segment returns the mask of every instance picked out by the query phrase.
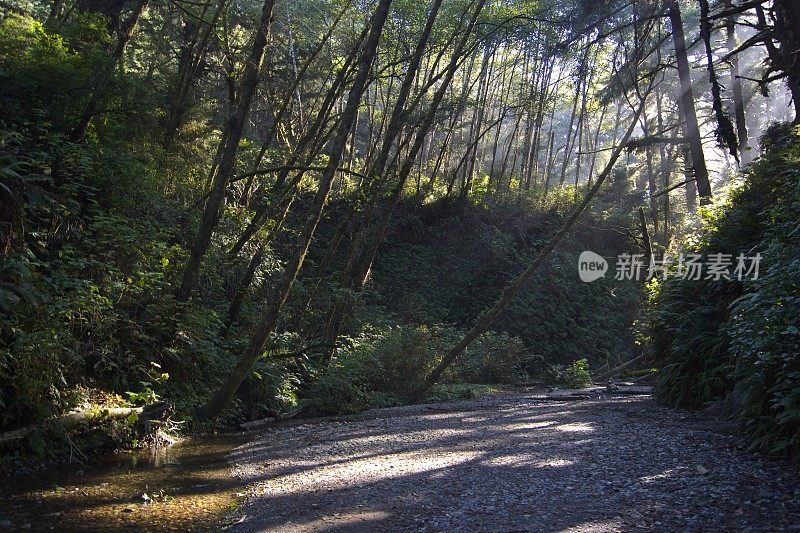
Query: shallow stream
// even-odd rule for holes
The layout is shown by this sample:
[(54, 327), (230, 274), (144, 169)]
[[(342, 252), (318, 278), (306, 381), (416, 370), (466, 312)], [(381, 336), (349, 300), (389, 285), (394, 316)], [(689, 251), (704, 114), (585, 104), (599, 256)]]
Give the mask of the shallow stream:
[(21, 529), (62, 531), (67, 530), (110, 529), (202, 531), (218, 528), (238, 505), (245, 486), (230, 476), (229, 451), (248, 440), (244, 433), (219, 436), (189, 438), (171, 447), (131, 452), (121, 452), (83, 459), (84, 464), (75, 463), (4, 483), (0, 488), (0, 531)]

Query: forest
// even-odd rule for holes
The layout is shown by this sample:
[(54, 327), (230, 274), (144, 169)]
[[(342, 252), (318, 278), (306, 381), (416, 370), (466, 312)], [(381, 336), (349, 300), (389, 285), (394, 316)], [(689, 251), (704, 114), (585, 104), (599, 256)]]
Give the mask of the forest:
[[(533, 386), (578, 389), (613, 378), (650, 384), (657, 405), (734, 420), (750, 452), (797, 461), (800, 456), (800, 5), (792, 0), (2, 0), (0, 12), (0, 472), (27, 460), (60, 460), (99, 428), (104, 449), (154, 446), (182, 435), (233, 428), (255, 421), (350, 415), (372, 409), (481, 398)], [(590, 282), (582, 280), (587, 250), (609, 269)]]

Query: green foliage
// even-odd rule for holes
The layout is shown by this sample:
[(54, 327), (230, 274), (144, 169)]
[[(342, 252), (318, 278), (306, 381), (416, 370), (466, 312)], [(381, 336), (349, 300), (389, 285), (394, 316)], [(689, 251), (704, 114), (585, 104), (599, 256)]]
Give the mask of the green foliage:
[[(121, 394), (132, 390), (137, 402), (149, 401), (172, 384), (152, 381), (152, 362), (178, 369), (180, 378), (207, 376), (208, 370), (219, 366), (213, 329), (220, 326), (213, 313), (189, 306), (176, 324), (171, 281), (183, 253), (163, 215), (172, 203), (157, 192), (156, 174), (148, 157), (135, 154), (136, 147), (119, 143), (116, 138), (82, 144), (67, 141), (61, 131), (74, 120), (64, 112), (81, 109), (86, 86), (94, 76), (108, 38), (103, 25), (91, 18), (77, 17), (58, 35), (29, 19), (11, 16), (0, 21), (0, 153), (0, 171), (3, 199), (9, 194), (20, 202), (1, 214), (15, 223), (1, 239), (13, 252), (0, 258), (0, 427), (8, 428), (48, 417), (70, 407), (71, 390), (85, 384), (102, 387)], [(174, 328), (181, 330), (177, 343), (165, 347), (163, 335)]]
[(104, 66), (107, 61), (103, 49), (110, 39), (100, 19), (83, 15), (76, 17), (62, 35), (49, 31), (39, 22), (27, 17), (11, 14), (0, 21), (0, 101), (4, 102), (5, 109), (0, 112), (1, 118), (30, 116), (43, 113), (45, 124), (53, 124), (58, 130), (67, 127), (81, 105), (86, 87), (90, 85), (96, 71)]
[(320, 414), (346, 414), (359, 412), (374, 406), (374, 392), (371, 386), (376, 373), (380, 372), (377, 361), (368, 354), (354, 354), (347, 358), (337, 359), (330, 367), (325, 370), (315, 383), (310, 393), (310, 406), (313, 411)]
[[(240, 85), (260, 8), (258, 2), (228, 3), (218, 17), (204, 3), (150, 3), (120, 58), (109, 53), (123, 39), (107, 18), (82, 12), (83, 2), (48, 5), (25, 0), (21, 16), (4, 6), (0, 15), (0, 431), (39, 421), (86, 403), (79, 392), (92, 389), (137, 406), (165, 398), (187, 419), (232, 370), (255, 334), (307, 222), (320, 183), (318, 170), (277, 178), (276, 165), (324, 165), (337, 154), (327, 154), (340, 106), (322, 104), (364, 26), (363, 3), (321, 0), (287, 3), (270, 32), (287, 53), (269, 53), (269, 86), (260, 85), (245, 121), (235, 166), (194, 293), (187, 303), (173, 299), (227, 130), (225, 118), (248, 91)], [(538, 22), (537, 12), (557, 7), (544, 1), (488, 2), (464, 56), (381, 241), (364, 290), (355, 290), (344, 268), (358, 253), (361, 238), (382, 226), (394, 179), (431, 101), (431, 91), (410, 95), (387, 175), (359, 177), (383, 142), (406, 57), (426, 19), (430, 3), (396, 0), (381, 39), (379, 58), (340, 164), (355, 173), (339, 172), (298, 277), (261, 354), (219, 422), (227, 425), (309, 406), (317, 414), (339, 414), (404, 403), (480, 315), (531, 262), (566, 219), (566, 213), (585, 193), (586, 170), (599, 168), (629, 117), (623, 97), (632, 80), (646, 80), (630, 52), (659, 46), (654, 31), (630, 51), (617, 45), (627, 36), (605, 27), (611, 3), (583, 1), (562, 13), (572, 28)], [(800, 456), (800, 354), (798, 141), (788, 128), (771, 128), (762, 143), (769, 151), (726, 206), (706, 214), (704, 231), (686, 247), (693, 251), (762, 252), (768, 260), (760, 279), (745, 283), (718, 281), (652, 283), (641, 338), (660, 361), (658, 395), (669, 405), (698, 408), (739, 388), (748, 394), (743, 418), (755, 448)], [(670, 180), (672, 145), (649, 145), (625, 156), (588, 210), (493, 325), (461, 354), (426, 400), (465, 399), (542, 378), (574, 388), (592, 384), (588, 369), (616, 365), (632, 350), (631, 327), (642, 299), (642, 285), (604, 280), (580, 283), (575, 267), (578, 253), (589, 248), (609, 258), (632, 249), (636, 210), (644, 198), (643, 152), (658, 157), (655, 174)], [(424, 68), (443, 73), (474, 5), (460, 0), (444, 3), (425, 49)], [(263, 245), (264, 254), (234, 326), (223, 335), (223, 321), (254, 249)], [(657, 211), (656, 246), (681, 227), (675, 202)], [(268, 220), (236, 259), (227, 253), (263, 205)], [(325, 358), (333, 305), (348, 307), (332, 362)], [(347, 9), (330, 42), (306, 65), (338, 10)], [(267, 129), (274, 133), (257, 176), (235, 176), (252, 168)], [(43, 454), (58, 435), (49, 427), (28, 443)], [(174, 142), (160, 142), (172, 117), (182, 119)], [(576, 125), (568, 114), (578, 112), (575, 85), (589, 92)], [(84, 135), (73, 135), (78, 119), (93, 114)], [(114, 429), (132, 440), (133, 418)], [(586, 50), (585, 27), (602, 36)], [(668, 105), (657, 127), (671, 132)], [(282, 99), (291, 105), (272, 128)], [(252, 182), (251, 203), (243, 201), (245, 183)], [(425, 69), (417, 79), (444, 79)], [(344, 95), (352, 78), (342, 71)]]
[(563, 385), (569, 388), (573, 388), (577, 389), (590, 387), (592, 384), (592, 380), (589, 371), (589, 366), (586, 359), (578, 359), (569, 365), (565, 370), (563, 374)]
[(738, 293), (738, 287), (734, 284), (704, 280), (685, 282), (673, 278), (661, 283), (651, 284), (652, 292), (649, 304), (652, 311), (649, 317), (650, 342), (648, 347), (662, 363), (657, 390), (659, 398), (669, 405), (687, 408), (698, 408), (722, 394), (732, 386), (730, 369), (726, 353), (729, 340), (720, 328), (728, 315), (728, 306)]
[(729, 203), (707, 217), (706, 225), (692, 248), (696, 252), (760, 253), (763, 257), (759, 278), (754, 280), (684, 281), (675, 278), (653, 285), (649, 305), (649, 349), (662, 363), (657, 389), (660, 399), (670, 405), (697, 408), (742, 388), (747, 395), (741, 415), (754, 448), (762, 451), (800, 457), (800, 368), (797, 356), (800, 351), (800, 241), (797, 236), (800, 231), (800, 140), (786, 129), (772, 128), (765, 139), (768, 152), (750, 168), (742, 186), (733, 193)]
[(425, 397), (425, 401), (430, 402), (442, 402), (462, 400), (467, 400), (501, 392), (501, 389), (497, 386), (466, 383), (441, 383), (433, 386)]
[[(385, 250), (374, 269), (374, 292), (365, 297), (365, 303), (380, 302), (371, 315), (388, 311), (405, 323), (420, 324), (444, 323), (457, 330), (464, 330), (533, 259), (541, 246), (563, 220), (562, 215), (552, 209), (544, 212), (536, 205), (512, 205), (487, 201), (484, 205), (434, 203), (421, 208), (404, 205), (394, 221)], [(618, 357), (628, 352), (632, 344), (630, 328), (641, 300), (641, 287), (634, 283), (618, 283), (609, 278), (589, 284), (578, 281), (576, 266), (579, 253), (589, 248), (609, 257), (630, 249), (628, 242), (611, 231), (601, 233), (579, 227), (550, 257), (536, 274), (536, 281), (529, 284), (516, 296), (494, 325), (496, 331), (522, 343), (524, 353), (514, 353), (513, 342), (508, 353), (501, 349), (499, 353), (521, 361), (521, 375), (529, 378), (543, 371), (545, 364), (568, 364), (575, 354), (582, 354), (595, 368), (609, 364), (611, 356)], [(593, 214), (587, 225), (604, 227), (611, 224), (602, 213)], [(470, 370), (466, 379), (489, 383), (498, 382), (499, 377), (478, 377)], [(468, 348), (466, 358), (476, 349), (478, 345)]]
[(750, 399), (744, 414), (747, 432), (756, 449), (800, 457), (800, 333), (800, 219), (800, 141), (796, 138), (794, 144), (769, 157), (754, 170), (755, 175), (765, 175), (769, 198), (775, 199), (763, 214), (770, 223), (759, 248), (767, 263), (757, 280), (746, 283), (743, 296), (733, 302), (730, 319), (726, 325), (726, 333), (730, 338), (731, 356), (736, 363), (736, 373)]
[(372, 347), (373, 356), (377, 364), (374, 370), (380, 370), (380, 375), (375, 375), (374, 388), (382, 392), (407, 395), (415, 391), (420, 386), (425, 378), (439, 361), (439, 353), (436, 342), (436, 331), (426, 326), (419, 326), (414, 328), (400, 327), (391, 330)]
[(160, 372), (160, 364), (151, 361), (151, 368), (149, 374), (149, 380), (140, 382), (141, 390), (135, 392), (131, 391), (126, 392), (128, 402), (134, 405), (148, 405), (159, 401), (160, 397), (153, 389), (157, 384), (165, 382), (169, 379), (169, 374), (164, 372)]
[(302, 384), (301, 375), (297, 372), (296, 364), (267, 356), (259, 360), (249, 378), (244, 382), (240, 394), (246, 401), (249, 407), (248, 418), (257, 419), (286, 412), (298, 406), (298, 396), (299, 388)]
[(528, 380), (529, 376), (525, 369), (538, 365), (539, 361), (534, 361), (521, 340), (506, 333), (487, 332), (476, 339), (459, 358), (453, 367), (450, 376), (450, 380), (473, 384), (513, 384)]
[(416, 390), (439, 360), (436, 331), (424, 326), (412, 327), (395, 327), (364, 341), (336, 359), (333, 364), (322, 372), (310, 394), (313, 409), (322, 413), (353, 413), (372, 407), (396, 403)]

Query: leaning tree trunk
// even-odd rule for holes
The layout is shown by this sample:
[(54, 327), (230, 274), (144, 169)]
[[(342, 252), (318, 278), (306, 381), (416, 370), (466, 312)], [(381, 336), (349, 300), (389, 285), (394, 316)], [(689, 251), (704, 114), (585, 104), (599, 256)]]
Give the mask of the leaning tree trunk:
[(250, 56), (246, 64), (242, 82), (240, 87), (238, 104), (228, 120), (224, 144), (221, 148), (219, 162), (214, 175), (211, 192), (206, 204), (200, 226), (191, 248), (190, 256), (184, 271), (181, 285), (177, 293), (178, 302), (188, 300), (196, 284), (202, 260), (209, 246), (212, 234), (216, 226), (227, 186), (235, 167), (236, 157), (246, 121), (261, 73), (268, 41), (275, 0), (264, 0), (260, 21)]
[(358, 70), (348, 97), (347, 102), (335, 135), (326, 151), (328, 158), (327, 165), (320, 178), (317, 192), (297, 244), (280, 280), (275, 288), (274, 293), (259, 325), (246, 350), (229, 376), (208, 402), (198, 409), (198, 417), (203, 418), (212, 418), (218, 415), (233, 397), (255, 361), (261, 354), (268, 338), (273, 331), (281, 310), (288, 297), (294, 282), (301, 268), (330, 192), (333, 180), (343, 153), (357, 110), (367, 85), (371, 66), (376, 54), (382, 30), (387, 18), (392, 0), (380, 0), (370, 23), (370, 32), (359, 61)]
[(256, 271), (263, 261), (265, 254), (265, 244), (261, 243), (248, 264), (232, 299), (225, 317), (219, 334), (222, 339), (226, 337), (231, 327), (237, 320), (246, 296), (247, 291), (255, 276)]
[[(405, 109), (407, 100), (412, 88), (416, 77), (436, 19), (443, 0), (435, 0), (428, 14), (426, 22), (408, 66), (396, 99), (381, 147), (367, 172), (367, 176), (376, 181), (385, 174), (392, 149), (406, 121)], [(340, 298), (336, 298), (329, 313), (329, 317), (327, 329), (325, 336), (331, 340), (323, 356), (324, 361), (330, 361), (335, 350), (334, 345), (339, 329), (341, 309), (344, 303)], [(351, 249), (349, 264), (353, 257), (357, 257), (365, 243), (360, 239), (364, 234), (358, 233)]]
[[(277, 197), (278, 212), (294, 184), (287, 184), (286, 181), (295, 164), (299, 161), (310, 164), (321, 148), (327, 141), (327, 136), (332, 133), (326, 130), (326, 124), (334, 108), (336, 100), (343, 88), (362, 42), (368, 33), (366, 29), (358, 38), (351, 52), (347, 57), (344, 64), (337, 74), (331, 86), (327, 91), (314, 122), (300, 140), (288, 158), (282, 170), (278, 172), (275, 183), (272, 187), (271, 197)], [(264, 201), (256, 210), (250, 222), (230, 251), (228, 255), (236, 256), (269, 218), (275, 205)], [(268, 141), (263, 144), (254, 164), (256, 170), (268, 146)], [(276, 117), (272, 124), (277, 124), (280, 120)], [(296, 179), (298, 183), (302, 176), (301, 172)]]
[[(335, 29), (351, 4), (352, 0), (348, 0), (314, 50), (296, 73), (293, 83), (278, 109), (262, 140), (262, 145), (253, 164), (253, 172), (258, 171), (266, 153), (274, 141), (275, 136), (286, 113), (291, 108), (292, 95), (296, 93), (307, 70), (316, 59), (329, 41)], [(246, 181), (241, 195), (240, 204), (244, 205), (248, 204), (254, 176)]]
[(642, 103), (634, 113), (630, 124), (620, 143), (613, 151), (609, 161), (598, 177), (594, 185), (558, 231), (543, 248), (528, 268), (509, 285), (495, 304), (479, 318), (475, 326), (454, 346), (447, 352), (441, 361), (425, 380), (421, 386), (414, 394), (415, 399), (421, 398), (439, 379), (443, 373), (466, 348), (483, 333), (487, 331), (493, 322), (508, 305), (514, 297), (526, 284), (544, 261), (570, 229), (597, 193), (604, 182), (611, 173), (617, 160), (626, 148), (631, 135), (636, 127), (638, 118), (644, 107), (644, 98)]
[(692, 168), (701, 205), (706, 205), (710, 203), (712, 198), (712, 192), (702, 144), (702, 140), (696, 113), (685, 39), (683, 25), (678, 0), (667, 0), (675, 49), (681, 91), (679, 103), (686, 122), (686, 132), (689, 143)]

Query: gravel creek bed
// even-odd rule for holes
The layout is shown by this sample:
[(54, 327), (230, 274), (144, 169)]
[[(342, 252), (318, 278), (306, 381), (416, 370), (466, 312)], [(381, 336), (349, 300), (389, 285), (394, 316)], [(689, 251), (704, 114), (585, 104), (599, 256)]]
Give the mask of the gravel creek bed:
[(233, 531), (617, 531), (800, 530), (800, 479), (796, 466), (748, 453), (729, 426), (704, 416), (660, 407), (647, 396), (608, 396), (571, 401), (554, 401), (523, 394), (505, 394), (468, 401), (374, 410), (357, 416), (297, 422), (264, 430), (253, 441), (233, 452), (233, 475), (250, 485), (246, 500), (234, 518)]

